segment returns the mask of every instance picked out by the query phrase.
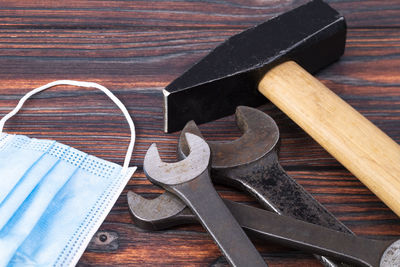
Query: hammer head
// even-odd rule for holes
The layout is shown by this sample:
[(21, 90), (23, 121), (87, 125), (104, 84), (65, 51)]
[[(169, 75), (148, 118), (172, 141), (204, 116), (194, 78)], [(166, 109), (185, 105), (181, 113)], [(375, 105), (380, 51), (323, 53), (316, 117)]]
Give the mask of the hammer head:
[(263, 104), (266, 100), (257, 90), (258, 83), (266, 72), (278, 64), (290, 60), (295, 61), (309, 72), (313, 73), (337, 60), (343, 54), (346, 37), (346, 25), (344, 17), (325, 3), (319, 0), (315, 0), (243, 32), (228, 39), (164, 89), (164, 132), (172, 132), (182, 129), (187, 121), (192, 120), (201, 123), (213, 120), (233, 113), (237, 105), (256, 106)]

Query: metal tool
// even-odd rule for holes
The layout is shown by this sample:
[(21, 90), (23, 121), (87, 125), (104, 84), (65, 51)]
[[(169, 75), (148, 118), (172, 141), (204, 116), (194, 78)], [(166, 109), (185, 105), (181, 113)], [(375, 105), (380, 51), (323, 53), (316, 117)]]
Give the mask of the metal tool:
[[(224, 200), (225, 204), (229, 209), (238, 222), (249, 235), (279, 243), (283, 245), (299, 249), (305, 251), (334, 258), (335, 259), (362, 266), (375, 267), (389, 267), (400, 266), (400, 240), (394, 241), (381, 241), (362, 238), (332, 230), (327, 228), (304, 222), (282, 215), (278, 215), (268, 211), (226, 200)], [(146, 199), (132, 192), (128, 192), (128, 201), (130, 210), (135, 222), (142, 228), (153, 230), (158, 230), (187, 223), (195, 223), (197, 219), (186, 206), (186, 205), (168, 192), (161, 197), (151, 200)], [(160, 209), (164, 212), (159, 213)]]
[(165, 88), (164, 92), (165, 114), (165, 132), (180, 130), (187, 121), (193, 120), (200, 124), (233, 113), (235, 107), (239, 105), (257, 106), (265, 101), (262, 94), (285, 113), (363, 183), (400, 217), (400, 166), (398, 162), (400, 158), (400, 146), (367, 119), (325, 86), (309, 74), (314, 72), (337, 60), (343, 54), (346, 37), (346, 25), (344, 17), (323, 1), (315, 0), (274, 18), (257, 26), (231, 37)]
[(179, 162), (173, 163), (166, 163), (161, 160), (155, 143), (147, 151), (144, 161), (144, 170), (148, 179), (176, 195), (190, 207), (201, 223), (207, 230), (220, 248), (222, 252), (232, 266), (266, 266), (266, 264), (244, 232), (227, 208), (215, 190), (211, 182), (209, 175), (210, 149), (206, 142), (198, 136), (188, 133), (186, 137), (190, 149), (190, 153), (187, 158)]
[[(353, 233), (307, 192), (307, 191), (285, 172), (279, 163), (277, 152), (279, 148), (279, 130), (273, 119), (263, 112), (253, 108), (241, 106), (236, 109), (236, 123), (243, 133), (240, 138), (231, 142), (207, 142), (211, 150), (211, 176), (214, 182), (236, 187), (248, 192), (258, 199), (261, 205), (266, 209), (312, 223), (317, 224), (336, 230), (348, 233)], [(187, 123), (181, 134), (178, 145), (178, 155), (180, 159), (184, 159), (189, 152), (185, 136), (188, 132), (202, 137), (201, 133), (195, 123), (192, 121)], [(162, 195), (142, 207), (150, 208), (166, 202), (175, 200), (167, 195)], [(337, 266), (343, 264), (315, 255), (325, 266)], [(158, 207), (162, 215), (165, 211), (169, 219), (170, 209), (176, 205)], [(182, 213), (178, 218), (184, 222), (186, 213)], [(140, 215), (140, 206), (136, 206), (136, 216)], [(163, 223), (168, 223), (168, 219), (164, 219)], [(144, 215), (148, 215), (144, 209)], [(140, 226), (141, 220), (137, 220)]]
[[(236, 187), (253, 195), (264, 208), (285, 215), (347, 233), (353, 233), (316, 200), (300, 185), (284, 171), (278, 160), (279, 138), (279, 130), (273, 119), (265, 113), (254, 108), (241, 106), (236, 109), (236, 122), (243, 135), (238, 139), (231, 142), (207, 142), (211, 150), (211, 176), (214, 182)], [(177, 151), (180, 159), (185, 158), (189, 151), (184, 133), (191, 133), (203, 138), (200, 131), (192, 120), (183, 129), (180, 136)], [(160, 195), (161, 199), (156, 198), (145, 207), (157, 206), (161, 202), (176, 201), (166, 195)], [(316, 258), (322, 262), (324, 266), (339, 266), (343, 264), (315, 254)], [(159, 207), (161, 215), (165, 212), (169, 215), (169, 210)], [(184, 222), (185, 212), (178, 217)], [(168, 223), (168, 220), (163, 220), (163, 223)], [(169, 209), (175, 206), (170, 204)]]
[[(164, 108), (165, 132), (173, 132), (179, 130), (191, 119), (199, 123), (211, 121), (234, 113), (236, 107), (240, 105), (253, 106), (259, 106), (267, 101), (257, 89), (259, 82), (268, 71), (286, 61), (294, 61), (311, 73), (315, 72), (338, 60), (344, 51), (346, 38), (346, 25), (344, 17), (323, 1), (317, 0), (305, 4), (231, 37), (217, 47), (171, 83), (164, 89), (165, 109)], [(296, 73), (283, 77), (289, 81)]]
[[(279, 140), (279, 130), (274, 120), (265, 113), (257, 109), (243, 106), (238, 106), (235, 113), (237, 126), (243, 133), (241, 137), (231, 142), (217, 142), (207, 141), (211, 151), (211, 175), (213, 182), (236, 187), (252, 194), (259, 202), (266, 209), (312, 223), (321, 225), (339, 231), (351, 233), (349, 229), (339, 221), (316, 200), (300, 185), (284, 171), (278, 160)], [(185, 133), (191, 133), (204, 138), (194, 121), (189, 121), (182, 131), (180, 136), (177, 150), (179, 158), (185, 158), (189, 151), (185, 137)]]
[[(238, 139), (231, 142), (208, 142), (212, 153), (211, 170), (211, 175), (213, 182), (235, 187), (248, 192), (256, 198), (263, 207), (274, 212), (343, 232), (348, 233), (353, 233), (316, 200), (300, 185), (284, 171), (278, 160), (279, 138), (279, 130), (273, 119), (263, 112), (253, 108), (241, 106), (236, 109), (236, 122), (243, 135)], [(203, 138), (200, 131), (195, 123), (192, 121), (187, 123), (181, 133), (178, 145), (178, 156), (183, 159), (188, 153), (187, 143), (184, 137), (185, 133), (192, 133)], [(315, 255), (325, 266), (335, 266), (342, 264), (336, 263), (329, 259)]]

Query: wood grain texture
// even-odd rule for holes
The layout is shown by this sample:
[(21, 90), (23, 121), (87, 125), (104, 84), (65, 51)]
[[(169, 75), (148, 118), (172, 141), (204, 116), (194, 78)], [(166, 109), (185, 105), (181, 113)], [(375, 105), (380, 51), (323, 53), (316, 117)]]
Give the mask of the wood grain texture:
[[(156, 197), (162, 190), (147, 181), (142, 170), (143, 157), (149, 145), (156, 141), (164, 159), (174, 160), (178, 133), (166, 134), (162, 132), (162, 98), (161, 89), (226, 38), (245, 28), (300, 4), (305, 1), (257, 1), (226, 0), (220, 1), (0, 1), (0, 116), (6, 114), (28, 90), (57, 79), (72, 79), (98, 82), (111, 89), (127, 106), (137, 126), (137, 143), (131, 163), (140, 167), (127, 186), (79, 262), (79, 266), (201, 266), (226, 264), (216, 246), (199, 225), (178, 227), (160, 232), (143, 231), (132, 224), (127, 208), (126, 193), (129, 189), (148, 197)], [(341, 60), (315, 75), (323, 82), (400, 144), (400, 6), (397, 1), (344, 1), (328, 1), (346, 16), (350, 27), (345, 54)], [(276, 119), (281, 132), (281, 145), (280, 160), (284, 168), (317, 199), (358, 235), (374, 238), (392, 238), (400, 236), (400, 220), (382, 202), (278, 109), (269, 103), (259, 108)], [(39, 95), (29, 102), (19, 115), (6, 124), (6, 131), (35, 137), (55, 139), (96, 156), (121, 164), (129, 139), (129, 129), (121, 114), (108, 98), (95, 90), (60, 86)], [(304, 253), (274, 245), (257, 242), (257, 246), (270, 266), (321, 266), (314, 258)], [(204, 135), (211, 140), (232, 140), (240, 135), (233, 121), (233, 116), (201, 125)], [(254, 203), (252, 198), (229, 188), (216, 186), (221, 195), (232, 200)], [(99, 240), (102, 233), (108, 237), (106, 241)]]
[(377, 127), (294, 61), (287, 61), (271, 69), (261, 80), (259, 84), (259, 91), (306, 132), (365, 185), (399, 216), (400, 212), (400, 203), (398, 197), (400, 193), (400, 184), (398, 180), (400, 173), (400, 168), (397, 162), (400, 157), (400, 146)]
[[(199, 0), (189, 1), (180, 0), (176, 1), (145, 0), (139, 1), (111, 0), (79, 1), (53, 1), (49, 0), (41, 1), (26, 1), (22, 0), (10, 1), (2, 0), (0, 4), (0, 25), (6, 28), (90, 28), (94, 29), (109, 28), (131, 29), (138, 28), (184, 28), (188, 29), (199, 28), (238, 28), (249, 27), (307, 2), (307, 0), (227, 0), (220, 1), (212, 0), (203, 1)], [(333, 0), (327, 2), (344, 14), (351, 27), (387, 27), (400, 26), (400, 20), (399, 16), (400, 8), (397, 0), (364, 0), (360, 5), (358, 1), (346, 0), (337, 1)]]

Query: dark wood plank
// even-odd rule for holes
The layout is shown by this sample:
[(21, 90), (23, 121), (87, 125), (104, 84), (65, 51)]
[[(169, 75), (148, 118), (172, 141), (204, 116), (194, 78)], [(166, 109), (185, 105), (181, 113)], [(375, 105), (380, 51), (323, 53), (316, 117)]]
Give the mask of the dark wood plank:
[[(239, 31), (241, 27), (253, 22), (246, 12), (237, 11), (245, 6), (244, 1), (226, 1), (217, 3), (187, 2), (156, 2), (165, 7), (165, 15), (170, 9), (179, 10), (174, 15), (185, 14), (190, 7), (209, 5), (210, 10), (221, 13), (221, 25), (215, 23), (210, 14), (210, 29), (202, 28), (195, 23), (184, 30), (170, 29), (152, 24), (153, 28), (129, 29), (122, 27), (118, 29), (57, 29), (58, 26), (85, 27), (93, 28), (104, 22), (124, 24), (124, 16), (115, 20), (119, 11), (110, 11), (107, 5), (113, 5), (117, 1), (68, 2), (78, 10), (68, 10), (65, 3), (54, 2), (58, 7), (51, 11), (51, 5), (45, 0), (40, 8), (47, 9), (51, 17), (46, 19), (42, 12), (42, 23), (32, 24), (36, 17), (28, 12), (42, 4), (16, 1), (2, 4), (3, 11), (8, 8), (17, 12), (23, 10), (32, 17), (28, 24), (15, 22), (24, 16), (3, 18), (3, 26), (13, 25), (14, 29), (3, 29), (0, 34), (0, 117), (7, 113), (28, 90), (57, 79), (70, 79), (94, 81), (109, 87), (127, 106), (137, 126), (137, 142), (131, 165), (139, 166), (138, 173), (132, 178), (80, 261), (81, 266), (143, 266), (187, 265), (200, 266), (224, 262), (217, 248), (200, 226), (183, 226), (160, 232), (143, 231), (132, 224), (127, 208), (126, 194), (129, 189), (148, 197), (156, 197), (162, 190), (152, 185), (146, 180), (142, 170), (144, 152), (152, 142), (157, 142), (163, 158), (174, 160), (178, 133), (166, 134), (162, 132), (162, 100), (161, 89), (224, 39)], [(373, 238), (392, 238), (400, 235), (400, 220), (364, 186), (280, 111), (270, 103), (259, 108), (272, 116), (278, 122), (282, 139), (280, 159), (284, 169), (357, 234)], [(94, 90), (62, 86), (41, 94), (29, 102), (21, 113), (6, 125), (6, 131), (35, 137), (55, 139), (102, 158), (121, 164), (129, 138), (128, 127), (121, 114), (105, 96)], [(344, 58), (316, 75), (322, 81), (392, 137), (396, 142), (400, 143), (400, 81), (399, 70), (400, 34), (398, 28), (380, 29), (350, 29)], [(279, 246), (257, 242), (257, 246), (271, 266), (321, 266), (311, 256)], [(383, 25), (390, 8), (397, 12), (395, 1), (381, 1), (382, 13), (377, 12), (378, 1), (364, 1), (363, 5), (349, 1), (339, 1), (331, 4), (345, 7), (365, 24), (369, 16)], [(205, 136), (213, 140), (232, 140), (240, 135), (233, 122), (233, 116), (200, 126)], [(217, 186), (221, 196), (241, 202), (254, 203), (250, 197), (225, 187)], [(79, 9), (84, 9), (97, 15), (85, 25), (78, 17)], [(155, 7), (151, 13), (142, 17), (145, 24), (157, 13)], [(255, 2), (247, 6), (255, 12), (253, 18), (259, 19)], [(121, 5), (139, 5), (139, 2), (119, 1)], [(100, 242), (99, 234), (108, 234), (107, 242)], [(187, 22), (180, 16), (181, 24), (168, 25), (182, 27)], [(397, 16), (390, 25), (396, 25)], [(173, 21), (169, 18), (161, 18), (165, 21)], [(18, 29), (26, 26), (34, 29)], [(104, 14), (99, 11), (103, 4)], [(56, 29), (47, 29), (52, 24)]]
[[(213, 0), (205, 1), (132, 1), (116, 0), (110, 1), (106, 0), (84, 1), (19, 1), (0, 1), (0, 26), (4, 28), (112, 28), (128, 29), (141, 28), (185, 28), (189, 29), (198, 28), (247, 28), (307, 2), (307, 0), (285, 0), (263, 1), (232, 0), (218, 1)], [(346, 16), (348, 23), (350, 27), (400, 27), (400, 8), (397, 0), (390, 0), (380, 1), (376, 0), (358, 1), (347, 0), (337, 1), (326, 1)]]
[[(159, 90), (179, 75), (191, 65), (201, 58), (222, 41), (238, 31), (232, 30), (151, 31), (143, 32), (118, 30), (4, 30), (0, 32), (0, 74), (3, 79), (3, 87), (11, 89), (13, 93), (19, 93), (18, 89), (31, 88), (39, 85), (44, 81), (48, 81), (62, 77), (67, 78), (79, 79), (83, 77), (96, 81), (101, 81), (107, 85), (116, 87), (118, 90), (153, 89)], [(334, 64), (316, 75), (326, 81), (330, 86), (336, 83), (342, 85), (335, 88), (336, 92), (345, 95), (349, 93), (367, 96), (371, 94), (376, 96), (389, 97), (396, 93), (396, 88), (400, 82), (400, 78), (396, 72), (399, 61), (400, 41), (400, 34), (398, 29), (353, 29), (349, 31), (345, 56), (340, 60), (339, 64)], [(32, 82), (38, 79), (38, 74), (42, 75), (39, 82)], [(26, 83), (28, 77), (31, 83)], [(365, 90), (369, 85), (371, 90)]]

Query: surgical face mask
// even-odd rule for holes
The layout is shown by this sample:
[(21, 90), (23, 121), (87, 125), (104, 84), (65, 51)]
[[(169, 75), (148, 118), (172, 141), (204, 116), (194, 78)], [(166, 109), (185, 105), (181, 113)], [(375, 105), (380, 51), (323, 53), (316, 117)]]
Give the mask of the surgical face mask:
[[(76, 264), (94, 234), (98, 229), (125, 186), (135, 171), (137, 167), (128, 167), (131, 157), (135, 140), (135, 133), (133, 121), (125, 107), (108, 89), (100, 85), (93, 83), (70, 81), (57, 81), (33, 90), (22, 98), (15, 109), (0, 120), (0, 266), (72, 266)], [(123, 166), (92, 156), (73, 148), (55, 141), (30, 138), (26, 136), (3, 133), (4, 122), (17, 113), (27, 99), (38, 92), (59, 84), (64, 84), (96, 88), (101, 90), (109, 96), (123, 112), (129, 124), (131, 132), (131, 138)]]

